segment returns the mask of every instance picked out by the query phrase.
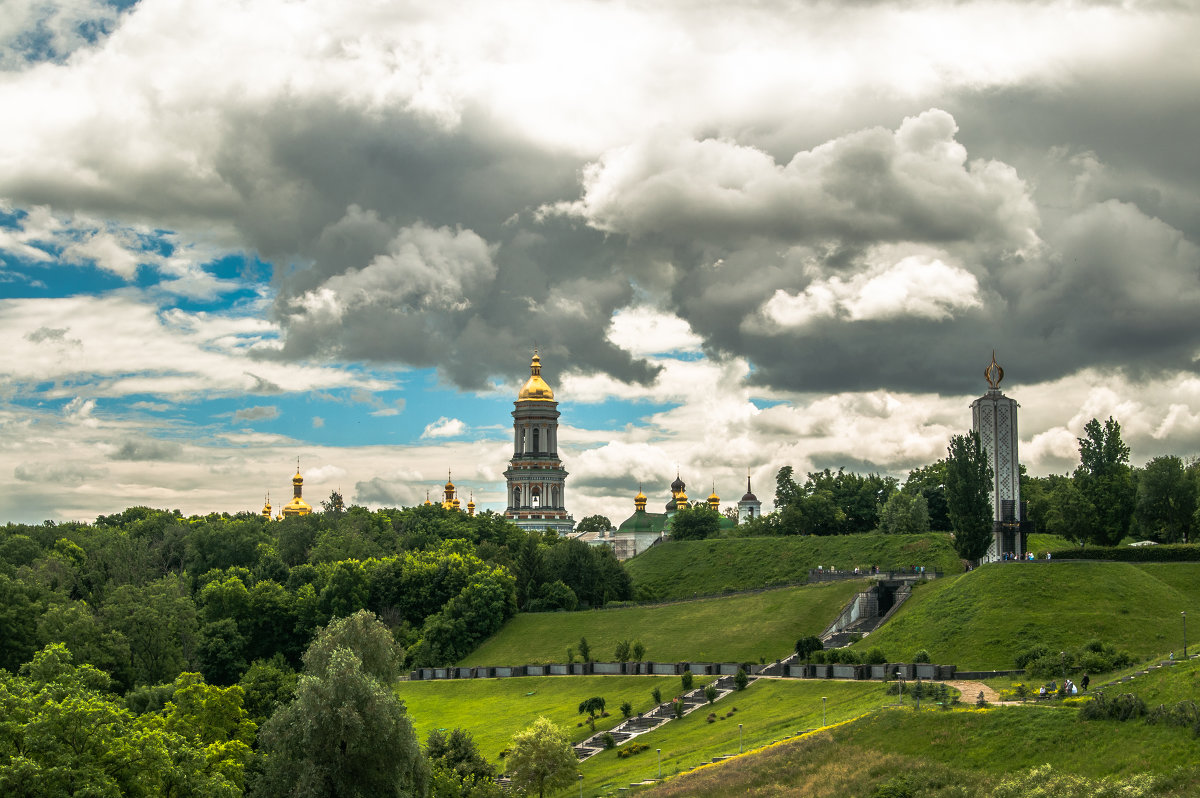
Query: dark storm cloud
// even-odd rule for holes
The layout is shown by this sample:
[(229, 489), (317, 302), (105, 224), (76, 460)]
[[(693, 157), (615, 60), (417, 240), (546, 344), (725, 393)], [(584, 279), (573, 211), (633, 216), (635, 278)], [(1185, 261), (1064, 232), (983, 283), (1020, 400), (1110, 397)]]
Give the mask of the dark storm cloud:
[(238, 219), (243, 232), (265, 257), (303, 265), (282, 270), (274, 314), (285, 331), (284, 358), (320, 357), (438, 367), (446, 378), (463, 387), (482, 388), (491, 378), (519, 373), (536, 342), (575, 368), (604, 371), (626, 380), (646, 381), (655, 371), (607, 342), (604, 335), (614, 310), (630, 302), (631, 284), (613, 265), (604, 237), (573, 223), (533, 221), (533, 208), (576, 193), (578, 162), (539, 151), (506, 137), (500, 124), (467, 113), (460, 126), (449, 132), (432, 122), (399, 112), (365, 117), (360, 113), (280, 105), (244, 122), (243, 135), (231, 136), (219, 163), (249, 211)]
[[(1132, 202), (1120, 202), (1073, 190), (1042, 215), (1037, 193), (1012, 166), (961, 147), (950, 115), (933, 111), (906, 120), (893, 134), (879, 130), (850, 134), (795, 156), (786, 165), (734, 142), (695, 142), (621, 150), (588, 167), (582, 200), (560, 207), (609, 232), (627, 234), (646, 259), (670, 262), (676, 275), (669, 286), (673, 307), (704, 339), (709, 352), (746, 355), (756, 366), (752, 379), (763, 385), (799, 391), (889, 390), (970, 392), (982, 386), (975, 365), (997, 349), (1021, 382), (1054, 379), (1090, 366), (1138, 373), (1193, 368), (1200, 330), (1190, 319), (1200, 297), (1200, 255), (1188, 237)], [(794, 318), (768, 318), (773, 299), (797, 306)], [(1082, 162), (1071, 161), (1065, 180), (1077, 190)]]
[(19, 465), (14, 468), (14, 477), (21, 482), (57, 484), (67, 486), (78, 486), (90, 480), (101, 478), (106, 474), (105, 470), (77, 463), (65, 463), (57, 464), (36, 463)]

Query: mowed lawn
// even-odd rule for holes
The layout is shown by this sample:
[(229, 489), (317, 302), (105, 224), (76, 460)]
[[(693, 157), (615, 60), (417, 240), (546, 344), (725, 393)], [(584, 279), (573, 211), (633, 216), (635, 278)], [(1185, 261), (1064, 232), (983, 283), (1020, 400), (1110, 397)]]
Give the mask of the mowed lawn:
[(861, 534), (837, 536), (807, 536), (717, 539), (694, 541), (667, 541), (625, 562), (636, 589), (647, 591), (660, 600), (680, 599), (738, 591), (773, 585), (795, 584), (806, 580), (810, 570), (819, 568), (852, 571), (855, 567), (866, 568), (876, 564), (883, 570), (923, 566), (930, 571), (958, 574), (963, 569), (946, 533), (932, 533), (920, 535)]
[[(647, 712), (655, 706), (651, 693), (657, 685), (666, 701), (682, 692), (679, 677), (619, 676), (562, 676), (558, 677), (518, 677), (514, 678), (399, 682), (395, 693), (404, 700), (422, 745), (431, 730), (461, 728), (471, 732), (482, 755), (502, 768), (499, 753), (506, 748), (513, 734), (543, 715), (569, 731), (573, 743), (592, 735), (589, 725), (576, 726), (587, 717), (578, 713), (578, 704), (594, 696), (604, 697), (609, 718), (597, 718), (596, 731), (611, 729), (624, 719), (618, 707), (626, 700), (633, 704), (633, 714)], [(694, 686), (706, 684), (711, 678), (696, 677)]]
[(1127, 651), (1139, 660), (1165, 656), (1181, 647), (1181, 610), (1200, 617), (1200, 563), (1145, 564), (1081, 562), (1017, 563), (986, 565), (974, 571), (921, 585), (891, 621), (857, 644), (854, 648), (881, 648), (890, 660), (908, 660), (917, 649), (927, 649), (935, 662), (967, 668), (1013, 669), (1016, 654), (1038, 643), (1054, 650), (1079, 647), (1095, 638)]
[[(655, 777), (658, 771), (657, 749), (661, 749), (663, 775), (668, 776), (709, 761), (718, 756), (737, 754), (739, 749), (739, 723), (743, 750), (750, 750), (820, 726), (822, 722), (822, 699), (824, 695), (827, 723), (833, 724), (859, 716), (896, 699), (885, 694), (881, 683), (836, 681), (823, 682), (759, 679), (742, 692), (731, 694), (713, 705), (711, 709), (701, 708), (682, 719), (670, 722), (659, 729), (637, 737), (634, 741), (648, 746), (647, 750), (626, 758), (619, 758), (617, 749), (602, 752), (582, 763), (583, 795), (590, 796), (609, 794), (633, 782)], [(718, 720), (707, 722), (710, 711), (718, 716)], [(562, 795), (579, 795), (577, 788)]]
[(748, 594), (667, 604), (565, 613), (529, 613), (516, 616), (459, 664), (466, 666), (496, 666), (566, 662), (568, 647), (578, 652), (579, 639), (586, 636), (593, 661), (612, 661), (618, 641), (640, 641), (646, 648), (644, 660), (666, 662), (693, 661), (747, 662), (772, 661), (790, 654), (798, 637), (819, 634), (855, 594), (868, 586), (864, 579), (780, 589)]

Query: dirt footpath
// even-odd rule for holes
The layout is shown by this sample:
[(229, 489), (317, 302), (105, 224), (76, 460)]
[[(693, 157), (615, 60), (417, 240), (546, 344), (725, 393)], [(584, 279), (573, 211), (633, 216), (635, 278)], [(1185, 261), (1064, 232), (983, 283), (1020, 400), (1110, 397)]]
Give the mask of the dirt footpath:
[(949, 686), (959, 690), (962, 694), (960, 700), (964, 703), (973, 704), (976, 700), (981, 690), (987, 702), (993, 704), (1007, 704), (1020, 702), (1001, 702), (998, 693), (992, 688), (980, 682), (951, 680), (944, 683)]

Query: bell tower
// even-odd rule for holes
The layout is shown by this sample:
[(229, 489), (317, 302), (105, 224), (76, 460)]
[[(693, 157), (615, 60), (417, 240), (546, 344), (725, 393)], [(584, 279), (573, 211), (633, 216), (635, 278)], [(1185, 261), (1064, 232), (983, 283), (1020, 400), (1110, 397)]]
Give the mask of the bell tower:
[(565, 479), (567, 474), (557, 453), (558, 412), (553, 390), (542, 378), (540, 357), (536, 349), (531, 360), (531, 373), (514, 403), (514, 454), (505, 473), (508, 499), (505, 516), (521, 528), (532, 531), (554, 531), (561, 536), (572, 532), (574, 521), (565, 508)]

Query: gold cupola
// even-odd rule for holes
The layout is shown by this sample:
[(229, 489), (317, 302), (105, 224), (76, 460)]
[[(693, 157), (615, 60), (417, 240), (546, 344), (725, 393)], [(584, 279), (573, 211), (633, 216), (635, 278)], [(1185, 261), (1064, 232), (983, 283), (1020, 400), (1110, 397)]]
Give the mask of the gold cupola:
[(647, 497), (642, 491), (641, 487), (639, 487), (639, 491), (634, 500), (636, 512), (644, 512), (647, 504)]
[(473, 500), (473, 492), (471, 492), (469, 500), (467, 506), (468, 515), (473, 517), (475, 514), (476, 505)]
[(299, 460), (297, 466), (297, 471), (292, 480), (294, 496), (292, 500), (281, 508), (281, 512), (284, 517), (290, 517), (307, 515), (312, 512), (312, 507), (302, 499), (302, 489), (304, 480), (299, 470)]
[(261, 513), (262, 517), (270, 521), (272, 517), (272, 507), (269, 498), (269, 491), (265, 498), (265, 503)]
[(450, 472), (448, 470), (448, 480), (444, 487), (444, 493), (442, 505), (444, 509), (460, 509), (461, 504), (457, 496), (457, 490), (452, 481)]
[(551, 387), (541, 378), (541, 363), (538, 351), (535, 349), (531, 362), (531, 375), (520, 390), (517, 401), (554, 401), (554, 393)]
[(707, 499), (707, 504), (711, 510), (719, 512), (720, 499), (715, 490), (715, 481), (713, 487), (713, 491)]

